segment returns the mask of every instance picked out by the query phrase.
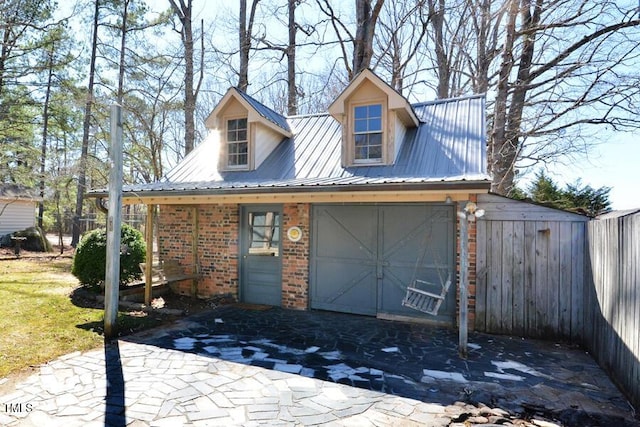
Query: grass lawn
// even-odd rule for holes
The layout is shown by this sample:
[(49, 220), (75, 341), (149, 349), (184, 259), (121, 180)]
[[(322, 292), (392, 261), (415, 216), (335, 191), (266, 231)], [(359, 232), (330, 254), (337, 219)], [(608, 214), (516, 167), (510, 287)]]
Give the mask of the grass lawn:
[[(78, 285), (77, 279), (70, 273), (72, 260), (68, 257), (53, 260), (41, 259), (0, 260), (0, 378), (30, 366), (41, 364), (64, 354), (94, 348), (103, 344), (102, 328), (104, 309), (78, 307), (72, 303), (70, 295)], [(123, 330), (136, 330), (157, 325), (158, 320), (143, 317), (135, 318), (126, 313), (119, 313), (119, 327)]]

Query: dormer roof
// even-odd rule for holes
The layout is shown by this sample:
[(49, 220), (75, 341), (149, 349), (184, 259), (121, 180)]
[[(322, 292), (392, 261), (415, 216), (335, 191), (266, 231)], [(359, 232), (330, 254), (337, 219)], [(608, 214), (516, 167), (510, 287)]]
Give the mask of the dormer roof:
[(419, 120), (411, 105), (405, 98), (378, 76), (368, 69), (364, 69), (358, 74), (332, 103), (328, 109), (329, 114), (336, 120), (341, 121), (346, 112), (346, 105), (353, 94), (365, 83), (369, 82), (385, 94), (387, 98), (388, 108), (395, 111), (403, 122), (408, 127), (417, 127), (419, 124)]
[(266, 106), (239, 89), (235, 87), (230, 87), (226, 93), (205, 121), (206, 128), (210, 129), (219, 127), (217, 120), (220, 114), (232, 100), (238, 101), (247, 111), (247, 118), (249, 122), (259, 122), (271, 129), (281, 134), (285, 137), (292, 137), (291, 130), (287, 122), (286, 118)]

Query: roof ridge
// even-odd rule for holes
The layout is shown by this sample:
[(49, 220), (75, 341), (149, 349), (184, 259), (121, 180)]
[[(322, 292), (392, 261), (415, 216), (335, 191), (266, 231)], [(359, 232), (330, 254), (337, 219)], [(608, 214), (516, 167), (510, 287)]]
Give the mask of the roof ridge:
[(286, 119), (304, 118), (313, 117), (329, 116), (331, 115), (327, 112), (321, 112), (317, 113), (313, 113), (299, 114), (285, 116)]
[(473, 94), (450, 98), (439, 99), (414, 103), (411, 104), (411, 106), (422, 106), (429, 105), (446, 103), (451, 102), (456, 102), (469, 99), (486, 98), (486, 93), (482, 93), (480, 94)]

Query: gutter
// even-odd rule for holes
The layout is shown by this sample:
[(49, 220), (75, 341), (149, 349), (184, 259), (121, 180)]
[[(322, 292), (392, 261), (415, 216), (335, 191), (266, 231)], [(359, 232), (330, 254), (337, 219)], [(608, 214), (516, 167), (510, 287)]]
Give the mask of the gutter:
[[(123, 191), (123, 197), (144, 199), (146, 197), (174, 197), (197, 196), (235, 195), (268, 194), (291, 194), (300, 193), (353, 192), (351, 193), (378, 191), (426, 191), (430, 190), (439, 191), (447, 190), (452, 191), (480, 190), (480, 192), (488, 192), (491, 186), (491, 182), (487, 180), (474, 181), (445, 181), (410, 183), (354, 184), (316, 185), (301, 185), (287, 186), (269, 185), (250, 187), (244, 186), (221, 188), (162, 189), (154, 190), (155, 189)], [(108, 196), (106, 189), (87, 193), (87, 197), (95, 197), (100, 200)]]

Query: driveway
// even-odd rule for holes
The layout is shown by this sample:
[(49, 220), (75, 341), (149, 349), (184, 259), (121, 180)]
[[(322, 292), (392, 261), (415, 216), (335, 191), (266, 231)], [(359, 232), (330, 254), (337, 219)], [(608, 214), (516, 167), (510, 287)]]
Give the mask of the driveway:
[(466, 425), (482, 424), (543, 425), (594, 426), (640, 426), (623, 396), (585, 352), (560, 344), (470, 333), (468, 359), (459, 359), (457, 330), (329, 312), (287, 310), (257, 306), (230, 305), (186, 318), (169, 328), (138, 335), (96, 351), (65, 356), (41, 367), (38, 373), (16, 385), (15, 391), (0, 397), (0, 425), (224, 425)]

